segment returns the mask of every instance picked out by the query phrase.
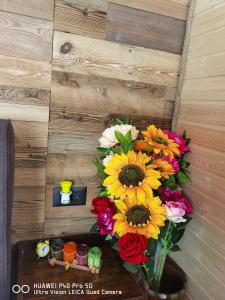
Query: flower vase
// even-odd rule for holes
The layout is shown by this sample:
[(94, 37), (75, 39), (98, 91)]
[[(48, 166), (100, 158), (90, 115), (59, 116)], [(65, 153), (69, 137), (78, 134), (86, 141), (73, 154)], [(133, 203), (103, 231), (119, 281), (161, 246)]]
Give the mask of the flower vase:
[(178, 300), (182, 300), (184, 299), (185, 291), (185, 274), (181, 268), (177, 265), (170, 259), (167, 259), (162, 277), (160, 287), (158, 292), (152, 290), (148, 288), (147, 289), (148, 299), (150, 300), (169, 299)]

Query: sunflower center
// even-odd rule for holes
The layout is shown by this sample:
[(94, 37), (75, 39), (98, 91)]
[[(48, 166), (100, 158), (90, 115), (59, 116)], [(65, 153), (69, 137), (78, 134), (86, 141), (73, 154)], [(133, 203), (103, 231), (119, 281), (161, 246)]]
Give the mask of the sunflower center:
[(129, 224), (135, 226), (141, 225), (142, 227), (147, 225), (149, 222), (151, 217), (149, 209), (148, 209), (143, 205), (136, 205), (132, 207), (128, 209), (128, 210), (126, 213), (126, 219), (128, 223)]
[(130, 164), (131, 165), (124, 166), (119, 174), (118, 178), (121, 183), (122, 184), (128, 186), (132, 186), (134, 187), (139, 185), (139, 182), (142, 182), (145, 177), (145, 175), (143, 171), (140, 167), (136, 165)]
[(159, 144), (162, 144), (168, 146), (168, 145), (167, 141), (163, 138), (158, 136), (156, 136), (152, 138), (153, 141)]

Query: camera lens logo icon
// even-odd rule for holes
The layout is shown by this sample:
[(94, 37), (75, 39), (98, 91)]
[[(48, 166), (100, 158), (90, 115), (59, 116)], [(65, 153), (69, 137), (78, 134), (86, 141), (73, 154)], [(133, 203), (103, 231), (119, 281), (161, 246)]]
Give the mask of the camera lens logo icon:
[(22, 286), (15, 284), (17, 285), (13, 285), (12, 290), (13, 293), (17, 294), (21, 292), (24, 294), (25, 294), (29, 293), (30, 289), (31, 288), (27, 285), (22, 285)]

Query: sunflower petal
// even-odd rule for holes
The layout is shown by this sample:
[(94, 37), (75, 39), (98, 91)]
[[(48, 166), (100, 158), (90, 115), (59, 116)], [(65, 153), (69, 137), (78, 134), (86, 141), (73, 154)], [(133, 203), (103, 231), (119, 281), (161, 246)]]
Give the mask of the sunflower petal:
[(138, 187), (137, 190), (137, 195), (138, 203), (140, 204), (144, 204), (145, 200), (145, 194), (144, 190), (140, 187)]
[(124, 201), (118, 200), (114, 200), (114, 202), (116, 206), (121, 212), (125, 212), (127, 208), (127, 207)]

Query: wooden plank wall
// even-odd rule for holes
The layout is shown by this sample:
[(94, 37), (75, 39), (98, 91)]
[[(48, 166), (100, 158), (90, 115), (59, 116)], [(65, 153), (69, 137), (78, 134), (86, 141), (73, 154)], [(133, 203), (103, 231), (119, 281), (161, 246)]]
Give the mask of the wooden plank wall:
[(225, 177), (224, 173), (225, 165), (225, 71), (224, 63), (225, 51), (225, 0), (214, 1), (204, 0), (197, 0), (195, 8), (190, 37), (186, 69), (181, 97), (181, 104), (178, 117), (177, 130), (186, 129), (192, 140), (190, 159), (192, 163), (191, 169), (193, 181), (192, 185), (184, 187), (187, 194), (192, 200), (194, 205), (193, 220), (190, 224), (181, 244), (182, 252), (177, 253), (173, 256), (184, 269), (188, 275), (188, 292), (193, 300), (205, 299), (210, 300), (223, 300), (225, 287), (224, 279), (225, 275), (225, 223), (224, 219), (225, 203)]
[[(89, 212), (92, 198), (97, 194), (98, 175), (91, 162), (96, 153), (96, 149), (101, 132), (112, 123), (115, 116), (123, 118), (128, 114), (136, 125), (142, 128), (151, 121), (164, 128), (170, 127), (179, 72), (189, 0), (141, 0), (137, 1), (114, 0), (0, 0), (0, 118), (11, 119), (15, 130), (16, 144), (15, 194), (13, 208), (13, 241), (22, 240), (87, 231), (93, 221)], [(58, 186), (61, 179), (73, 179), (76, 185), (88, 185), (88, 198), (86, 207), (52, 208), (52, 186)]]
[(15, 133), (16, 156), (15, 169), (15, 185), (12, 218), (12, 236), (13, 242), (25, 239), (39, 238), (43, 236), (43, 227), (45, 211), (45, 180), (48, 132), (49, 110), (51, 79), (52, 38), (53, 26), (53, 14), (54, 4), (53, 0), (43, 1), (44, 0), (29, 1), (15, 0), (9, 1), (5, 0), (1, 0), (0, 7), (0, 118), (12, 120)]
[[(47, 170), (46, 213), (44, 225), (44, 236), (53, 236), (88, 231), (93, 220), (90, 213), (91, 201), (96, 195), (99, 181), (97, 172), (91, 161), (95, 157), (99, 139), (102, 131), (111, 124), (115, 116), (125, 117), (130, 116), (134, 123), (143, 128), (149, 122), (153, 122), (165, 128), (170, 128), (177, 83), (188, 7), (188, 0), (178, 1), (157, 0), (127, 1), (101, 0), (97, 1), (63, 0), (56, 0), (55, 4), (51, 95)], [(84, 185), (88, 187), (87, 203), (86, 207), (52, 208), (52, 188), (58, 185), (63, 178), (73, 180), (76, 185)]]

